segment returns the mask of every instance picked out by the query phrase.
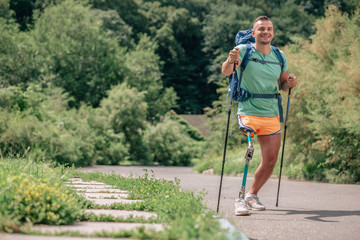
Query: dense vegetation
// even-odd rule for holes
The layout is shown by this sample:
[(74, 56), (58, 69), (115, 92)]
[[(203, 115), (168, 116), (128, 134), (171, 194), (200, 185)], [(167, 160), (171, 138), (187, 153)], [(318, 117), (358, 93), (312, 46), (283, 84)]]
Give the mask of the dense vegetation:
[[(271, 17), (275, 27), (275, 38), (273, 44), (282, 48), (288, 57), (290, 71), (298, 74), (299, 86), (294, 92), (289, 125), (294, 127), (289, 135), (292, 145), (287, 152), (291, 158), (288, 174), (294, 177), (340, 182), (359, 182), (359, 133), (357, 129), (359, 112), (358, 65), (359, 39), (356, 33), (359, 29), (359, 1), (350, 0), (314, 1), (291, 0), (261, 1), (236, 0), (230, 1), (206, 0), (111, 0), (0, 0), (0, 152), (2, 156), (27, 155), (39, 160), (50, 159), (62, 164), (77, 165), (134, 163), (172, 165), (189, 165), (193, 159), (208, 159), (221, 154), (224, 125), (226, 81), (220, 72), (221, 63), (234, 43), (234, 36), (238, 30), (250, 28), (254, 19), (261, 14)], [(177, 117), (171, 109), (178, 113), (203, 113), (203, 108), (210, 106), (214, 109), (208, 113), (213, 118), (211, 138), (205, 140), (192, 128)], [(234, 133), (229, 145), (230, 149), (238, 145), (242, 137)]]

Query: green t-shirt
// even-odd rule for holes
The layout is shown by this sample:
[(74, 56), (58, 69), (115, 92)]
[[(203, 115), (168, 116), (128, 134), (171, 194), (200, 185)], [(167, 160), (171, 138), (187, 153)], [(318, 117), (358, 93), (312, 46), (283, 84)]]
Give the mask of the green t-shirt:
[[(252, 61), (249, 61), (243, 73), (243, 76), (241, 82), (241, 87), (251, 93), (258, 94), (273, 94), (278, 92), (277, 87), (277, 82), (281, 72), (281, 66), (276, 64), (270, 64), (268, 63), (264, 64)], [(278, 101), (277, 99), (261, 98), (251, 98), (244, 102), (239, 102), (238, 109), (238, 114), (265, 117), (273, 117), (279, 115)], [(269, 54), (265, 55), (261, 54), (253, 45), (253, 49), (251, 57), (267, 61), (276, 62), (280, 62), (275, 52), (272, 49)], [(242, 60), (246, 52), (246, 44), (237, 45), (241, 51), (239, 59)], [(284, 61), (283, 73), (287, 71), (287, 61), (284, 53), (280, 51)]]

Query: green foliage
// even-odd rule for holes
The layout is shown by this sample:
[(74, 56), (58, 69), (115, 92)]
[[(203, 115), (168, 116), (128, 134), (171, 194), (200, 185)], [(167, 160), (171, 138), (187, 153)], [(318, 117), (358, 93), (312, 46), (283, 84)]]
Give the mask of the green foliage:
[(0, 0), (0, 18), (3, 18), (7, 20), (11, 20), (12, 17), (14, 13), (10, 8), (10, 0)]
[(108, 10), (106, 11), (94, 9), (92, 12), (96, 15), (95, 16), (101, 19), (103, 23), (103, 27), (107, 29), (109, 37), (117, 39), (118, 41), (119, 46), (130, 47), (132, 47), (134, 43), (133, 44), (133, 39), (131, 38), (132, 34), (132, 27), (125, 23), (124, 21), (115, 10)]
[(302, 166), (302, 172), (297, 171), (295, 176), (310, 179), (342, 183), (355, 183), (360, 181), (359, 174), (360, 159), (359, 142), (360, 138), (359, 123), (360, 102), (359, 73), (360, 50), (359, 38), (355, 36), (360, 27), (358, 11), (350, 18), (346, 15), (341, 13), (334, 7), (330, 7), (327, 12), (326, 17), (316, 22), (317, 32), (312, 38), (314, 42), (290, 47), (289, 62), (300, 80), (299, 86), (294, 93), (294, 101), (291, 113), (290, 125), (303, 127), (296, 129), (290, 137), (295, 144), (291, 150), (295, 157), (290, 163)]
[(171, 111), (167, 116), (171, 119), (179, 123), (186, 128), (185, 129), (185, 130), (190, 137), (195, 140), (200, 141), (205, 140), (204, 136), (200, 133), (200, 131), (194, 127), (193, 127), (183, 118), (177, 115), (175, 112)]
[(147, 105), (144, 99), (144, 94), (139, 92), (134, 88), (127, 87), (125, 83), (112, 88), (108, 93), (108, 97), (102, 101), (99, 109), (97, 115), (102, 117), (105, 122), (105, 129), (111, 129), (116, 134), (120, 133), (124, 134), (125, 140), (129, 145), (129, 149), (130, 159), (146, 163), (148, 162), (149, 156), (148, 150), (143, 139), (144, 132), (147, 127), (146, 117), (147, 113)]
[[(175, 2), (144, 1), (141, 7), (141, 11), (147, 19), (147, 29), (149, 29), (149, 34), (153, 39), (157, 41), (159, 46), (156, 52), (164, 63), (162, 71), (164, 75), (163, 79), (165, 87), (173, 87), (179, 97), (179, 107), (175, 110), (182, 113), (201, 113), (204, 107), (209, 106), (209, 102), (216, 97), (215, 88), (214, 84), (209, 84), (206, 79), (206, 67), (208, 60), (203, 58), (202, 45), (203, 47), (203, 37), (201, 33), (202, 24), (199, 20), (191, 15), (191, 12), (183, 7), (174, 7)], [(193, 2), (185, 4), (190, 8)]]
[(0, 18), (0, 43), (1, 41), (0, 50), (0, 80), (1, 78), (0, 86), (18, 85), (26, 83), (31, 80), (34, 81), (38, 80), (40, 72), (40, 68), (39, 61), (35, 58), (38, 54), (32, 46), (32, 42), (31, 38), (27, 34), (19, 32), (17, 24), (11, 23), (6, 23), (6, 20)]
[(76, 110), (66, 111), (67, 103), (66, 96), (62, 94), (60, 89), (56, 88), (48, 89), (42, 89), (36, 85), (31, 85), (25, 92), (21, 91), (17, 88), (2, 89), (0, 93), (0, 98), (1, 106), (0, 110), (2, 123), (0, 129), (0, 150), (4, 156), (9, 155), (17, 155), (21, 156), (26, 154), (37, 159), (44, 159), (57, 161), (59, 163), (79, 166), (90, 165), (92, 162), (93, 147), (91, 130), (86, 122), (86, 116), (81, 116)]
[(125, 79), (130, 86), (135, 88), (139, 91), (144, 93), (148, 108), (147, 113), (147, 119), (152, 122), (159, 121), (161, 116), (163, 116), (172, 108), (176, 106), (176, 101), (177, 99), (176, 94), (172, 88), (164, 88), (161, 79), (162, 74), (160, 70), (160, 58), (155, 52), (157, 48), (157, 44), (146, 35), (141, 35), (139, 42), (134, 50), (129, 52), (126, 54), (125, 63), (126, 66), (132, 73), (127, 75)]
[(326, 10), (329, 6), (330, 5), (334, 5), (338, 7), (341, 11), (350, 14), (354, 13), (360, 6), (360, 2), (356, 0), (304, 0), (295, 0), (295, 3), (305, 10), (307, 12), (313, 15), (318, 16), (324, 16)]
[(192, 157), (196, 154), (193, 148), (194, 140), (192, 140), (186, 132), (184, 127), (177, 122), (169, 119), (165, 119), (164, 121), (159, 123), (155, 126), (149, 129), (145, 137), (150, 150), (153, 162), (161, 165), (184, 166), (190, 165)]
[(14, 158), (2, 158), (0, 161), (0, 219), (7, 219), (0, 222), (0, 230), (10, 232), (19, 231), (19, 227), (25, 223), (32, 223), (30, 224), (40, 223), (57, 225), (64, 224), (70, 224), (78, 220), (83, 213), (85, 208), (85, 203), (77, 195), (66, 188), (63, 183), (64, 177), (68, 174), (68, 170), (63, 167), (52, 168), (49, 164), (39, 163), (30, 160)]
[(124, 65), (124, 50), (120, 48), (116, 39), (109, 37), (107, 33), (102, 27), (102, 23), (88, 7), (71, 0), (67, 0), (55, 6), (49, 6), (40, 17), (36, 21), (32, 35), (37, 44), (38, 50), (43, 58), (43, 69), (45, 75), (51, 76), (50, 80), (57, 86), (64, 88), (74, 99), (73, 105), (79, 106), (81, 101), (83, 101), (93, 106), (97, 106), (111, 85), (115, 85), (123, 79)]
[(314, 32), (313, 26), (314, 18), (309, 15), (303, 10), (296, 5), (293, 1), (287, 1), (287, 2), (274, 9), (272, 14), (271, 19), (274, 25), (275, 36), (272, 45), (280, 47), (298, 40), (299, 39), (308, 39)]
[(147, 32), (145, 27), (148, 20), (143, 14), (140, 9), (141, 5), (140, 1), (134, 0), (89, 0), (89, 2), (94, 8), (99, 9), (106, 11), (111, 10), (115, 10), (121, 18), (126, 24), (132, 28), (133, 37), (137, 38), (136, 37), (138, 33)]

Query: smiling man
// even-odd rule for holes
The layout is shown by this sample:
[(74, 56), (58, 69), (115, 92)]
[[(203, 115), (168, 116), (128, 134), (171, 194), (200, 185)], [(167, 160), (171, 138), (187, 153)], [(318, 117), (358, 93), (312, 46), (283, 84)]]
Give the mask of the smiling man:
[[(240, 102), (237, 110), (239, 127), (242, 132), (250, 131), (256, 134), (260, 145), (262, 160), (256, 171), (253, 183), (249, 191), (245, 196), (245, 199), (237, 199), (235, 202), (235, 215), (249, 215), (249, 209), (261, 211), (265, 210), (265, 206), (260, 202), (257, 195), (262, 186), (264, 185), (271, 175), (276, 164), (281, 141), (278, 99), (274, 98), (250, 98), (246, 101)], [(279, 63), (279, 59), (274, 51), (271, 47), (271, 42), (274, 36), (273, 25), (269, 17), (261, 16), (254, 21), (252, 35), (256, 39), (252, 47), (251, 57), (243, 73), (241, 87), (247, 91), (254, 94), (275, 94), (278, 92), (277, 87), (277, 82), (280, 76), (281, 90), (287, 91), (297, 85), (297, 80), (294, 74), (288, 74), (286, 56), (281, 50), (280, 53), (284, 61), (283, 69), (279, 64), (270, 64), (275, 62)], [(240, 44), (230, 51), (227, 59), (222, 65), (222, 75), (229, 76), (232, 72), (235, 64), (238, 69), (246, 51), (246, 44)], [(253, 59), (257, 59), (263, 61), (250, 61)]]

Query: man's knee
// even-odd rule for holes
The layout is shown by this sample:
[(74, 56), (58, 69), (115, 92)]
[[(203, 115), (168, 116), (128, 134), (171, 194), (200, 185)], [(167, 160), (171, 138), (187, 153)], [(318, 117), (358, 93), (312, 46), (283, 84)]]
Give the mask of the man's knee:
[(263, 157), (262, 159), (262, 163), (265, 167), (270, 168), (274, 168), (277, 162), (277, 156), (266, 156), (268, 157)]

